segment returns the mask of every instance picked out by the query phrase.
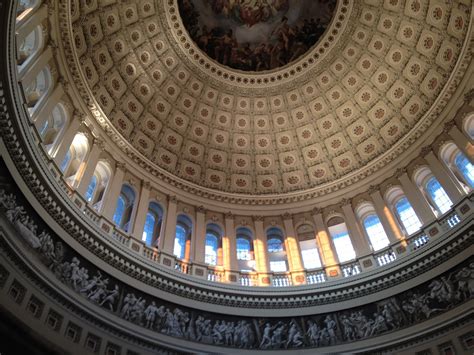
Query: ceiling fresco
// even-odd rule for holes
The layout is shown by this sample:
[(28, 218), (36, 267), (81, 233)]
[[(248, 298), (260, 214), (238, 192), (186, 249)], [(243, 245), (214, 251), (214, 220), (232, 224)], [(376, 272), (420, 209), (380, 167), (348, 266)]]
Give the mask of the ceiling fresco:
[[(250, 20), (235, 11), (231, 13), (216, 5), (219, 1), (191, 0), (134, 0), (110, 3), (92, 0), (90, 5), (73, 0), (71, 39), (62, 41), (75, 82), (81, 83), (81, 95), (98, 122), (119, 147), (140, 161), (158, 176), (165, 173), (171, 181), (198, 189), (223, 192), (248, 196), (295, 195), (304, 191), (304, 196), (322, 196), (381, 173), (385, 167), (411, 148), (436, 119), (459, 83), (470, 58), (470, 25), (472, 1), (367, 0), (359, 1), (340, 0), (326, 33), (310, 51), (292, 64), (272, 71), (260, 66), (259, 72), (234, 70), (210, 59), (191, 38), (183, 24), (191, 19), (182, 13), (185, 6), (197, 10), (196, 27), (204, 18), (214, 19), (251, 32), (272, 23), (276, 25), (288, 18), (288, 26), (293, 26), (293, 8), (303, 9), (302, 23), (312, 4), (331, 5), (316, 1), (292, 0), (275, 12), (268, 12)], [(233, 29), (233, 36), (238, 39), (239, 31)], [(267, 3), (261, 2), (256, 9), (264, 8)], [(207, 10), (206, 17), (196, 4)], [(208, 30), (217, 22), (207, 22)]]
[(325, 31), (331, 20), (336, 7), (336, 0), (179, 0), (179, 9), (183, 23), (191, 37), (202, 50), (210, 57), (220, 63), (229, 67), (245, 71), (260, 71), (271, 70), (285, 65), (295, 60), (308, 51), (319, 39)]

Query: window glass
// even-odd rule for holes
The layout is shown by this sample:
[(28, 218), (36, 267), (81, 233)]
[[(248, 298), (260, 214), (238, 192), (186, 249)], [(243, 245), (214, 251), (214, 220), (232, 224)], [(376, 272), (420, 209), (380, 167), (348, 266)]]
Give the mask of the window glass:
[(142, 237), (142, 241), (146, 242), (147, 245), (151, 245), (153, 238), (153, 234), (155, 226), (156, 218), (154, 213), (149, 211), (146, 217), (144, 229)]
[(185, 252), (186, 236), (187, 232), (185, 228), (183, 226), (178, 224), (176, 227), (176, 231), (174, 247), (174, 255), (182, 260), (185, 256)]
[(251, 260), (251, 252), (250, 254), (251, 248), (250, 242), (248, 239), (244, 238), (238, 238), (237, 241), (237, 259), (240, 260)]
[(407, 234), (412, 234), (418, 231), (422, 226), (422, 225), (415, 212), (411, 205), (407, 199), (408, 198), (402, 198), (397, 202), (396, 207), (397, 212), (399, 216), (400, 220), (404, 227)]
[(270, 253), (275, 253), (284, 251), (283, 244), (281, 240), (277, 238), (273, 238), (269, 240), (268, 239), (267, 245), (269, 254)]
[(452, 202), (447, 194), (436, 178), (432, 177), (428, 182), (426, 186), (427, 187), (427, 191), (438, 209), (442, 214), (450, 210), (451, 206), (452, 206)]
[(271, 272), (286, 272), (287, 270), (287, 265), (286, 261), (270, 261), (270, 268)]
[(374, 215), (369, 215), (371, 216), (366, 217), (364, 221), (364, 225), (366, 232), (368, 236), (373, 249), (375, 251), (382, 249), (389, 245), (390, 243), (388, 238), (378, 216)]
[(321, 262), (318, 250), (317, 248), (313, 248), (309, 249), (305, 249), (301, 251), (304, 267), (307, 269), (312, 269), (322, 267)]
[(471, 188), (474, 188), (474, 166), (469, 160), (463, 153), (459, 152), (456, 156), (455, 161), (455, 163), (457, 167)]
[(217, 265), (217, 256), (218, 242), (218, 238), (213, 234), (209, 233), (206, 235), (205, 254), (205, 263), (209, 264), (214, 266)]
[(85, 198), (89, 203), (92, 199), (97, 185), (97, 179), (95, 175), (93, 175), (93, 176), (86, 192)]
[(113, 220), (116, 225), (120, 226), (121, 221), (125, 210), (125, 200), (123, 196), (124, 195), (120, 195), (118, 199), (116, 209), (114, 215)]
[(71, 153), (69, 149), (68, 151), (60, 166), (60, 170), (64, 173), (71, 159)]
[(40, 136), (43, 137), (44, 137), (45, 134), (47, 130), (49, 125), (49, 121), (47, 119), (43, 124), (39, 130)]
[(340, 262), (345, 262), (356, 258), (355, 252), (352, 245), (350, 237), (347, 231), (343, 231), (339, 233), (332, 234), (333, 241), (336, 251), (338, 257)]

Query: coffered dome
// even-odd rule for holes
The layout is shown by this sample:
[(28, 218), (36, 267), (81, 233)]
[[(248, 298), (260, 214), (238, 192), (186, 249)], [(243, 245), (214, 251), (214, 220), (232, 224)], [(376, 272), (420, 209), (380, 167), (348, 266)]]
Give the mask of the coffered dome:
[[(65, 34), (63, 41), (71, 70), (84, 101), (102, 127), (120, 149), (155, 175), (172, 180), (183, 190), (199, 191), (202, 186), (210, 197), (219, 196), (218, 190), (248, 197), (259, 195), (285, 197), (304, 192), (306, 197), (326, 195), (354, 183), (371, 183), (380, 171), (415, 148), (419, 139), (430, 127), (456, 88), (465, 68), (465, 44), (470, 12), (467, 2), (419, 1), (317, 1), (277, 2), (278, 7), (264, 16), (268, 2), (251, 2), (241, 5), (249, 17), (219, 7), (203, 0), (169, 1), (86, 1), (82, 7), (77, 0), (71, 2), (71, 14), (62, 18), (63, 26), (72, 28), (73, 42)], [(277, 33), (263, 38), (259, 43), (272, 43), (277, 49), (297, 51), (304, 25), (291, 17), (292, 12), (300, 13), (308, 7), (314, 12), (315, 3), (325, 7), (327, 28), (315, 44), (296, 58), (289, 58), (287, 53), (273, 52), (289, 62), (280, 68), (252, 67), (258, 60), (253, 57), (239, 70), (224, 57), (245, 49), (246, 43), (234, 36), (234, 50), (216, 45), (203, 51), (202, 26), (211, 26), (209, 14), (202, 13), (195, 19), (187, 17), (184, 25), (180, 15), (201, 8), (216, 12), (221, 25), (252, 32), (254, 27), (274, 25)], [(290, 35), (284, 36), (281, 26), (288, 22)], [(197, 28), (189, 27), (197, 20)]]

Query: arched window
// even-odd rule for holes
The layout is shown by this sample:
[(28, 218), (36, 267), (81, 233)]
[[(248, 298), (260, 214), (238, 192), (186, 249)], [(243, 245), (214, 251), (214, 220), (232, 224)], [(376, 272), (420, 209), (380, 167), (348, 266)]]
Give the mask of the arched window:
[(250, 271), (254, 270), (255, 266), (254, 254), (253, 243), (253, 235), (250, 229), (243, 227), (239, 227), (236, 231), (236, 248), (238, 264), (240, 271)]
[(345, 262), (356, 258), (356, 254), (351, 241), (345, 221), (342, 217), (332, 217), (327, 223), (329, 232), (332, 238), (333, 243), (340, 263)]
[(36, 106), (49, 90), (52, 84), (51, 73), (49, 67), (46, 67), (38, 73), (37, 77), (32, 81), (24, 91), (25, 97), (27, 102), (28, 110), (31, 116), (34, 111)]
[(51, 155), (58, 143), (61, 137), (64, 132), (66, 125), (68, 121), (68, 115), (63, 105), (58, 103), (54, 108), (52, 112), (51, 116), (48, 120), (44, 121), (43, 125), (39, 128), (39, 132), (42, 139), (43, 144), (46, 148), (47, 152)]
[(238, 260), (247, 261), (254, 259), (253, 252), (253, 243), (252, 232), (247, 228), (241, 227), (236, 229), (236, 236), (237, 258)]
[(72, 186), (78, 172), (88, 153), (89, 149), (89, 143), (87, 138), (83, 133), (78, 133), (74, 138), (72, 143), (62, 163), (60, 164), (60, 168), (63, 173), (65, 180)]
[(189, 259), (190, 245), (192, 230), (192, 222), (190, 218), (182, 214), (177, 217), (177, 222), (175, 236), (174, 248), (173, 253), (177, 258), (182, 259)]
[(439, 153), (440, 158), (445, 164), (449, 170), (452, 175), (467, 194), (474, 188), (474, 167), (471, 162), (458, 147), (457, 145), (452, 142), (444, 144)]
[(443, 214), (449, 210), (452, 206), (452, 202), (447, 194), (439, 182), (428, 167), (421, 167), (413, 174), (413, 178), (415, 182), (420, 189), (423, 195), (426, 199), (429, 204), (432, 208), (434, 213), (438, 215)]
[(28, 61), (34, 57), (42, 48), (44, 43), (43, 34), (43, 29), (41, 26), (37, 26), (34, 30), (29, 33), (21, 42), (18, 47), (17, 62), (18, 66), (18, 70), (21, 70), (22, 66)]
[(118, 198), (116, 208), (113, 219), (115, 224), (126, 232), (128, 232), (130, 228), (131, 220), (132, 213), (135, 201), (135, 193), (133, 189), (125, 183), (122, 187), (120, 194)]
[(437, 208), (438, 211), (443, 214), (450, 210), (453, 204), (451, 200), (443, 188), (435, 177), (431, 177), (426, 184), (426, 190), (431, 200)]
[(148, 246), (154, 245), (158, 239), (161, 227), (163, 214), (161, 206), (155, 202), (150, 202), (148, 210), (146, 217), (142, 239)]
[(283, 233), (280, 229), (276, 227), (272, 227), (267, 230), (267, 249), (269, 257), (270, 267), (270, 272), (285, 272), (288, 270), (288, 266), (287, 257), (284, 245), (284, 237)]
[(314, 229), (311, 225), (307, 224), (303, 224), (297, 228), (297, 232), (301, 255), (304, 267), (308, 269), (320, 268), (322, 265), (319, 252), (318, 247), (316, 242)]
[(366, 236), (369, 241), (373, 251), (377, 251), (386, 247), (390, 244), (390, 242), (382, 224), (376, 212), (373, 204), (369, 202), (363, 202), (358, 204), (355, 211), (358, 218), (365, 232)]
[(214, 224), (208, 224), (206, 230), (205, 253), (205, 263), (214, 266), (222, 264), (222, 256), (220, 255), (222, 252), (222, 230), (218, 225)]
[(469, 160), (462, 152), (458, 152), (456, 156), (454, 161), (457, 168), (462, 175), (462, 176), (471, 189), (473, 189), (474, 187), (474, 166)]
[(110, 164), (104, 160), (100, 160), (96, 166), (85, 196), (87, 201), (92, 204), (93, 208), (99, 211), (102, 204), (103, 198), (112, 174)]
[(405, 195), (401, 187), (397, 186), (396, 187), (392, 187), (386, 191), (385, 196), (388, 206), (390, 206), (400, 225), (404, 231), (406, 235), (410, 235), (420, 230), (422, 226), (422, 224), (416, 213)]
[(406, 197), (404, 197), (396, 202), (395, 207), (398, 216), (407, 234), (410, 235), (420, 230), (422, 224), (418, 218), (414, 210)]
[(389, 240), (381, 223), (379, 218), (376, 214), (372, 214), (364, 218), (363, 224), (371, 245), (374, 251), (377, 251), (386, 247), (390, 244)]

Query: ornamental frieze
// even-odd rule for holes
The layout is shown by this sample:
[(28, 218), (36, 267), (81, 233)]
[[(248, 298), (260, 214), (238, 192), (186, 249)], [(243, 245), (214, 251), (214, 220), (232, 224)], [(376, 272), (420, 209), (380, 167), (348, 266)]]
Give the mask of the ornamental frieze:
[(238, 348), (271, 350), (327, 347), (362, 340), (400, 330), (433, 318), (469, 301), (474, 297), (474, 258), (469, 258), (450, 270), (435, 278), (409, 290), (373, 303), (340, 311), (302, 316), (270, 318), (258, 317), (254, 318), (225, 315), (184, 307), (165, 300), (153, 297), (127, 285), (84, 259), (52, 233), (30, 210), (21, 204), (13, 192), (14, 188), (2, 181), (0, 191), (0, 206), (2, 223), (8, 223), (15, 233), (8, 237), (21, 240), (20, 245), (35, 251), (37, 260), (32, 262), (40, 262), (47, 266), (49, 277), (55, 277), (81, 297), (123, 320), (164, 335), (205, 344)]

